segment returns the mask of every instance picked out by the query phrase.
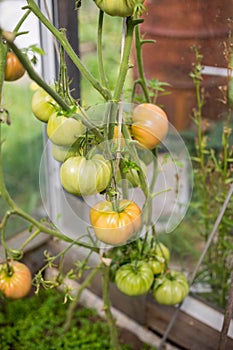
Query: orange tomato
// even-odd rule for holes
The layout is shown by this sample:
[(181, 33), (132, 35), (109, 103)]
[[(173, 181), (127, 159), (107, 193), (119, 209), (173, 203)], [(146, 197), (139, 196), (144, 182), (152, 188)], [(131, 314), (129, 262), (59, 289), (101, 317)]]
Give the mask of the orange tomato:
[(166, 113), (158, 106), (150, 103), (139, 104), (133, 111), (132, 120), (132, 126), (131, 131), (133, 138), (146, 148), (148, 149), (152, 149), (162, 141), (166, 137), (168, 130), (168, 121)]
[(101, 241), (108, 244), (115, 245), (119, 245), (124, 243), (138, 231), (141, 225), (141, 211), (137, 204), (131, 201), (124, 199), (119, 202), (119, 211), (114, 210), (111, 201), (101, 201), (91, 208), (90, 213), (90, 221), (93, 227), (96, 237)]
[(31, 288), (32, 278), (31, 273), (27, 266), (21, 262), (15, 261), (11, 261), (7, 264), (9, 264), (9, 269), (6, 263), (0, 264), (0, 289), (7, 298), (13, 299), (17, 299), (22, 298), (28, 294)]
[(23, 76), (25, 72), (25, 70), (21, 63), (17, 57), (13, 52), (8, 52), (7, 54), (6, 61), (4, 79), (6, 81), (13, 81), (17, 80)]

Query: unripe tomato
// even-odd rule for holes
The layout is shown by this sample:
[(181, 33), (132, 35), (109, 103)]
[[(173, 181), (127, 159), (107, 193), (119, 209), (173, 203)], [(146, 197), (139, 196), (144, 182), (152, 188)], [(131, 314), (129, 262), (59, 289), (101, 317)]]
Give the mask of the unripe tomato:
[(166, 137), (168, 130), (168, 121), (166, 113), (158, 106), (150, 103), (139, 104), (133, 111), (132, 120), (132, 125), (131, 130), (133, 138), (146, 148), (148, 149), (152, 149), (162, 141)]
[(53, 144), (52, 145), (52, 154), (53, 158), (59, 162), (63, 162), (67, 159), (71, 157), (73, 157), (77, 155), (77, 151), (72, 147), (64, 146), (60, 146)]
[(78, 138), (80, 136), (85, 133), (86, 129), (86, 128), (82, 123), (81, 121), (74, 119), (76, 118), (69, 117), (69, 118), (62, 115), (61, 116), (56, 113), (53, 113), (49, 118), (47, 126), (47, 133), (50, 140), (57, 145), (62, 146), (71, 146)]
[(55, 105), (55, 101), (52, 98), (46, 91), (41, 88), (38, 88), (34, 94), (32, 98), (32, 110), (35, 117), (41, 121), (47, 123), (51, 115), (56, 112), (54, 105)]
[(131, 296), (135, 296), (142, 295), (148, 292), (152, 285), (154, 277), (153, 273), (148, 263), (141, 261), (133, 261), (133, 262), (123, 265), (117, 270), (115, 278), (116, 285), (120, 291), (127, 295)]
[(97, 6), (103, 11), (112, 16), (127, 17), (132, 16), (134, 11), (135, 6), (138, 4), (143, 4), (144, 0), (94, 0)]
[(183, 301), (189, 292), (189, 285), (187, 280), (184, 274), (175, 270), (171, 270), (168, 274), (160, 275), (155, 279), (155, 283), (153, 289), (153, 296), (158, 303), (165, 305), (173, 305), (178, 304)]
[(91, 208), (90, 213), (90, 221), (93, 227), (96, 237), (101, 241), (108, 244), (115, 245), (123, 244), (138, 231), (141, 226), (141, 211), (137, 204), (131, 201), (124, 199), (119, 202), (119, 210), (117, 211), (113, 209), (113, 204), (109, 201), (103, 201), (98, 203)]
[(164, 272), (165, 266), (165, 260), (163, 258), (159, 257), (151, 257), (148, 262), (155, 276), (156, 275)]
[(63, 163), (60, 169), (60, 175), (61, 183), (65, 190), (70, 193), (80, 196), (86, 196), (96, 194), (105, 190), (109, 183), (111, 179), (112, 172), (111, 165), (110, 161), (106, 160), (102, 155), (96, 154), (91, 159), (87, 159), (83, 156), (70, 157)]
[(164, 272), (164, 270), (166, 267), (170, 259), (170, 253), (168, 249), (163, 243), (159, 242), (160, 243), (157, 243), (155, 247), (150, 250), (149, 257), (149, 261), (148, 261), (151, 267), (154, 274), (156, 275)]
[(152, 250), (151, 253), (155, 255), (156, 256), (162, 257), (163, 258), (168, 262), (170, 259), (170, 254), (169, 250), (163, 243), (159, 242), (159, 244), (158, 242)]
[(5, 81), (15, 81), (22, 77), (25, 73), (25, 70), (21, 63), (17, 57), (13, 52), (8, 52), (6, 57), (6, 61), (4, 77)]
[[(137, 170), (132, 168), (128, 168), (126, 172), (125, 173), (126, 179), (128, 182), (129, 187), (138, 187), (140, 184), (140, 182)], [(140, 166), (142, 170), (146, 177), (147, 172), (147, 168), (144, 162), (142, 161), (140, 161)], [(122, 179), (121, 178), (120, 170), (118, 170), (116, 180), (117, 182), (121, 182)]]
[(9, 264), (9, 270), (6, 263), (0, 264), (0, 289), (7, 298), (13, 299), (17, 299), (22, 298), (28, 294), (31, 288), (32, 278), (30, 271), (26, 265), (17, 261), (11, 261), (7, 264)]

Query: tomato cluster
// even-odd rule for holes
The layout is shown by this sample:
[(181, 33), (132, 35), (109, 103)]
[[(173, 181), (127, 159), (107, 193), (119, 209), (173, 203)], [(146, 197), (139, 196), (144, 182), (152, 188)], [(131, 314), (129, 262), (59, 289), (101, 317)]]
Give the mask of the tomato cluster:
[[(60, 170), (60, 179), (62, 187), (69, 193), (76, 196), (89, 196), (101, 193), (106, 194), (106, 199), (93, 206), (90, 211), (90, 222), (98, 240), (110, 245), (119, 245), (125, 243), (139, 232), (142, 224), (141, 210), (135, 202), (124, 199), (116, 198), (111, 193), (113, 185), (115, 187), (113, 192), (121, 191), (124, 185), (121, 180), (126, 180), (129, 187), (140, 187), (140, 169), (146, 178), (148, 168), (144, 162), (145, 157), (138, 157), (137, 162), (130, 154), (128, 142), (122, 132), (120, 141), (121, 157), (117, 172), (114, 172), (116, 150), (119, 146), (118, 133), (118, 124), (114, 125), (112, 138), (108, 140), (106, 145), (97, 140), (96, 136), (92, 129), (83, 124), (83, 111), (80, 106), (74, 104), (70, 109), (69, 114), (63, 111), (44, 90), (38, 88), (32, 97), (32, 110), (36, 118), (43, 122), (47, 123), (47, 135), (52, 144), (52, 156), (61, 163)], [(137, 147), (142, 150), (152, 150), (166, 135), (168, 127), (168, 121), (165, 113), (160, 107), (146, 102), (135, 107), (130, 116), (131, 123), (127, 124), (127, 132), (137, 143)], [(109, 125), (105, 126), (94, 123), (100, 134), (105, 138)], [(160, 263), (159, 258), (148, 262), (154, 271), (159, 270)], [(89, 120), (93, 120), (86, 110), (85, 115)]]
[(105, 256), (111, 259), (111, 263), (110, 268), (112, 281), (114, 281), (119, 290), (125, 294), (131, 296), (136, 296), (145, 294), (151, 291), (154, 298), (158, 303), (165, 305), (173, 305), (181, 303), (189, 292), (189, 284), (184, 274), (178, 271), (169, 269), (168, 265), (170, 258), (170, 253), (167, 247), (162, 243), (158, 241), (155, 244), (152, 236), (150, 239), (145, 241), (141, 238), (135, 242), (132, 242), (126, 246), (114, 248)]

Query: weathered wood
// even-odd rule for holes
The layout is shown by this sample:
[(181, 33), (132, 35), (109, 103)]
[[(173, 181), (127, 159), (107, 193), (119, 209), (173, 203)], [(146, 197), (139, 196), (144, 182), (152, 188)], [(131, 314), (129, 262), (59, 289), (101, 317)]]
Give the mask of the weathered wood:
[[(219, 337), (220, 335), (218, 331), (195, 319), (182, 311), (180, 311), (177, 318), (175, 323), (169, 334), (168, 339), (170, 341), (184, 349), (191, 350), (217, 350), (218, 346)], [(149, 298), (148, 299), (146, 305), (146, 325), (158, 334), (162, 336), (165, 331), (168, 324), (175, 310), (174, 307), (160, 305)], [(228, 337), (226, 344), (226, 350), (233, 349), (233, 339)]]
[[(57, 6), (54, 6), (54, 17), (55, 23), (58, 28), (65, 28), (67, 37), (71, 45), (75, 52), (79, 55), (78, 22), (77, 18), (78, 16), (77, 11), (75, 11), (75, 0), (67, 1), (57, 0)], [(68, 75), (71, 82), (70, 87), (72, 91), (72, 96), (76, 99), (80, 99), (80, 82), (81, 76), (79, 71), (70, 58), (67, 55), (66, 60), (68, 71)]]

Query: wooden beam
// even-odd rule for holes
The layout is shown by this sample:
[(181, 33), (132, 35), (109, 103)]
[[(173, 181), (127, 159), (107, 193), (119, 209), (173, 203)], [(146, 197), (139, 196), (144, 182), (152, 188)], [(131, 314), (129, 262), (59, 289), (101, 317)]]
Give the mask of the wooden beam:
[[(78, 12), (75, 8), (75, 0), (63, 1), (65, 0), (56, 0), (54, 3), (54, 19), (55, 25), (59, 28), (65, 28), (67, 37), (71, 45), (75, 52), (79, 55), (78, 22)], [(66, 60), (68, 72), (68, 76), (71, 81), (70, 87), (72, 91), (72, 96), (76, 99), (80, 99), (80, 78), (81, 78), (79, 70), (77, 68), (69, 57), (66, 57)]]
[[(217, 350), (220, 334), (218, 331), (210, 327), (182, 311), (180, 311), (177, 317), (176, 321), (169, 334), (168, 340), (177, 346), (179, 346), (183, 349), (192, 350)], [(146, 326), (157, 334), (162, 336), (166, 330), (168, 324), (175, 310), (175, 307), (160, 305), (149, 298), (148, 299), (146, 305)], [(233, 349), (233, 339), (228, 337), (226, 345), (226, 349)]]

